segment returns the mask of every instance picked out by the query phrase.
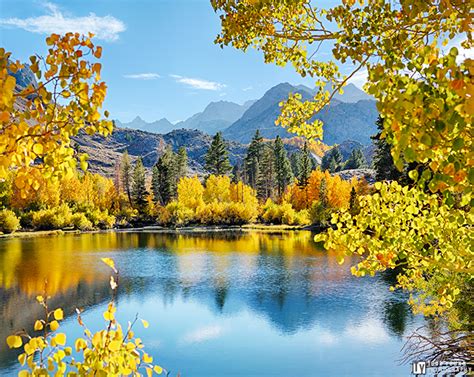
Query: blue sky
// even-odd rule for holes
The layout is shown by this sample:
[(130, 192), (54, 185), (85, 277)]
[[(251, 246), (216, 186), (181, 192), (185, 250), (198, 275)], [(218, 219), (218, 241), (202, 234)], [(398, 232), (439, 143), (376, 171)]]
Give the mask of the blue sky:
[[(97, 35), (96, 42), (104, 47), (102, 62), (103, 68), (102, 77), (109, 87), (105, 108), (109, 110), (112, 118), (128, 121), (139, 115), (148, 122), (164, 117), (173, 122), (185, 119), (204, 108), (211, 101), (225, 100), (241, 103), (247, 100), (260, 98), (267, 89), (281, 82), (312, 84), (310, 80), (301, 78), (289, 67), (283, 68), (263, 63), (262, 55), (254, 50), (244, 53), (229, 47), (222, 49), (212, 42), (219, 30), (219, 18), (212, 10), (209, 0), (146, 0), (130, 1), (108, 0), (76, 0), (48, 2), (36, 0), (0, 0), (0, 45), (13, 53), (13, 57), (25, 61), (34, 53), (44, 54), (46, 50), (44, 40), (47, 34), (74, 28), (78, 31), (91, 29)], [(320, 58), (329, 58), (329, 51), (323, 49)]]

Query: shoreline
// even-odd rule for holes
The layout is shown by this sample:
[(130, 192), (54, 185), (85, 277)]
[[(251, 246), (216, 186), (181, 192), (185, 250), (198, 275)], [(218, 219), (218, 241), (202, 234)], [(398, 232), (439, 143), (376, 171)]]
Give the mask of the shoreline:
[(121, 233), (161, 233), (165, 234), (194, 233), (210, 233), (231, 231), (250, 232), (248, 231), (273, 232), (298, 231), (314, 231), (319, 228), (316, 226), (298, 226), (284, 225), (246, 224), (241, 226), (235, 225), (221, 225), (209, 226), (203, 225), (176, 227), (148, 226), (128, 228), (115, 228), (100, 230), (80, 231), (82, 230), (58, 230), (22, 231), (5, 234), (0, 234), (0, 239), (47, 237), (74, 234), (78, 235), (81, 234), (106, 233), (110, 232)]

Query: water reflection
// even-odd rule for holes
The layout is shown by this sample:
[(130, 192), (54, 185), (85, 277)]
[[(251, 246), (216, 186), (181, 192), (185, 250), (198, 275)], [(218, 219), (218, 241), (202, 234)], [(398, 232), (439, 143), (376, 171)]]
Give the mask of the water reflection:
[[(269, 233), (250, 232), (240, 233), (219, 233), (209, 234), (108, 233), (60, 236), (48, 238), (15, 239), (0, 241), (0, 338), (4, 338), (14, 330), (21, 328), (29, 329), (41, 312), (33, 297), (43, 292), (45, 279), (54, 305), (60, 305), (71, 315), (76, 307), (90, 307), (104, 302), (109, 298), (108, 269), (100, 261), (100, 257), (113, 257), (120, 269), (121, 283), (119, 300), (125, 311), (139, 310), (148, 319), (158, 318), (162, 328), (176, 329), (162, 339), (148, 335), (147, 344), (157, 345), (164, 341), (172, 342), (174, 355), (169, 355), (168, 363), (183, 362), (190, 354), (180, 354), (182, 348), (226, 338), (237, 326), (244, 326), (224, 346), (230, 350), (240, 343), (238, 337), (247, 332), (257, 338), (255, 347), (263, 347), (269, 339), (295, 339), (303, 345), (333, 347), (346, 343), (356, 343), (374, 345), (392, 342), (392, 337), (402, 337), (414, 321), (402, 296), (388, 292), (391, 277), (356, 279), (348, 272), (349, 265), (338, 266), (335, 253), (317, 249), (309, 232)], [(0, 341), (0, 369), (14, 361), (14, 355)], [(255, 357), (240, 350), (236, 358)], [(198, 350), (193, 348), (192, 365), (196, 365)], [(314, 362), (308, 354), (308, 360), (301, 359), (309, 368)], [(212, 318), (213, 323), (200, 323), (201, 317)], [(267, 344), (272, 353), (279, 353), (275, 345)], [(302, 349), (302, 354), (294, 355), (295, 360), (305, 355)], [(225, 359), (214, 361), (217, 367)]]

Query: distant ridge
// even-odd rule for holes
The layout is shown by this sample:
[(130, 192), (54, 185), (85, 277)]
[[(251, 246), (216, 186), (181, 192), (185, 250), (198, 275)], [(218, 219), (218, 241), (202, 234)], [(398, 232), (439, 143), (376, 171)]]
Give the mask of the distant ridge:
[[(350, 83), (349, 88), (343, 95), (337, 95), (327, 107), (317, 114), (316, 118), (322, 120), (324, 124), (324, 131), (323, 142), (328, 145), (339, 144), (346, 140), (353, 140), (368, 146), (371, 142), (370, 136), (376, 133), (375, 121), (378, 115), (374, 101), (362, 91)], [(264, 138), (274, 138), (278, 135), (282, 137), (290, 137), (294, 136), (281, 127), (274, 124), (280, 113), (279, 103), (288, 97), (288, 93), (301, 93), (303, 101), (312, 99), (314, 91), (304, 85), (294, 86), (288, 83), (282, 83), (270, 89), (243, 114), (241, 118), (226, 129), (223, 133), (226, 138), (244, 143), (248, 143), (258, 128)], [(350, 101), (358, 99), (355, 103)]]

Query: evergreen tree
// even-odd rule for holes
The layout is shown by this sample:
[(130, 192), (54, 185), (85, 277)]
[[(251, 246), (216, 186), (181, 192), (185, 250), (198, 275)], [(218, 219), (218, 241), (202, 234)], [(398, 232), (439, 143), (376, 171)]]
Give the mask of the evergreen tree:
[(136, 163), (134, 168), (133, 175), (133, 180), (131, 190), (132, 199), (135, 206), (139, 211), (143, 211), (145, 209), (147, 202), (147, 197), (148, 193), (146, 189), (145, 176), (145, 170), (141, 158), (139, 158)]
[(232, 182), (235, 183), (241, 182), (244, 181), (244, 177), (242, 165), (239, 163), (238, 163), (233, 166), (232, 175)]
[(260, 134), (258, 128), (248, 148), (247, 153), (244, 160), (245, 166), (245, 170), (247, 181), (246, 181), (254, 190), (257, 186), (257, 182), (260, 168), (260, 164), (262, 156), (263, 146), (263, 139)]
[(321, 166), (322, 171), (328, 170), (331, 174), (335, 172), (340, 171), (343, 166), (343, 157), (338, 147), (334, 147), (327, 153), (323, 156)]
[(376, 135), (372, 136), (373, 141), (374, 139), (375, 148), (373, 160), (373, 166), (375, 170), (376, 174), (376, 181), (389, 180), (399, 180), (403, 174), (395, 167), (391, 153), (391, 147), (385, 138), (381, 138), (381, 134), (383, 129), (383, 119), (379, 116), (376, 123), (377, 127), (379, 131)]
[(293, 153), (289, 156), (290, 164), (293, 174), (297, 177), (299, 176), (299, 172), (300, 164), (301, 153), (297, 152)]
[(275, 186), (275, 157), (274, 153), (272, 149), (269, 145), (264, 145), (262, 152), (261, 165), (257, 182), (257, 195), (259, 199), (264, 200), (268, 198), (272, 198), (274, 194)]
[(180, 147), (177, 154), (176, 158), (177, 172), (177, 177), (178, 181), (181, 178), (186, 176), (188, 172), (188, 159), (187, 152), (185, 147)]
[(125, 192), (126, 193), (130, 204), (132, 204), (131, 190), (132, 182), (132, 168), (131, 161), (129, 156), (128, 151), (125, 151), (122, 156), (121, 166), (121, 170), (122, 186)]
[(324, 177), (323, 177), (320, 183), (319, 200), (319, 202), (323, 210), (326, 210), (328, 207), (328, 203), (329, 203), (328, 199), (327, 186), (326, 178)]
[(367, 166), (367, 163), (365, 157), (360, 149), (353, 149), (348, 159), (345, 164), (345, 169), (357, 169), (362, 168)]
[(180, 161), (180, 157), (175, 154), (169, 146), (165, 151), (162, 156), (160, 156), (152, 171), (152, 187), (155, 201), (160, 203), (161, 205), (165, 205), (171, 201), (175, 197), (177, 188), (178, 174), (179, 170), (183, 168), (182, 161)]
[(349, 211), (351, 214), (352, 215), (356, 215), (359, 211), (359, 209), (357, 197), (357, 193), (354, 187), (352, 187), (350, 195), (349, 206)]
[(282, 139), (278, 136), (277, 136), (274, 143), (275, 167), (276, 186), (278, 198), (281, 198), (287, 186), (291, 183), (293, 176), (290, 163)]
[(206, 164), (205, 167), (208, 173), (216, 175), (226, 175), (231, 172), (232, 168), (229, 161), (227, 148), (223, 139), (220, 131), (214, 137), (205, 157)]
[(305, 142), (302, 150), (299, 154), (299, 161), (297, 173), (298, 183), (301, 187), (307, 187), (309, 178), (313, 169), (312, 161), (308, 145), (306, 141)]

